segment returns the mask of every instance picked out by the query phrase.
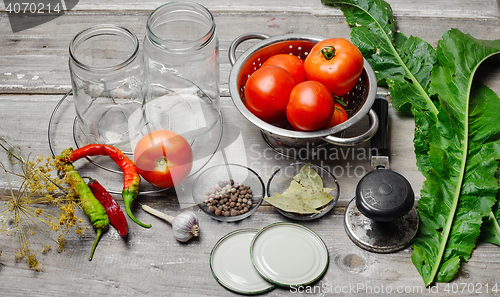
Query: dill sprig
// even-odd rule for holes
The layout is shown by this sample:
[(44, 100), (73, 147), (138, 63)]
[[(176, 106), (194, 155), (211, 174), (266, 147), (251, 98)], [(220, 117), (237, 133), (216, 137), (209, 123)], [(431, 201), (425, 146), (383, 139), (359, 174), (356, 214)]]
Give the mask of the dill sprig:
[[(0, 146), (5, 149), (11, 165), (20, 165), (20, 173), (9, 169), (0, 161), (0, 167), (5, 173), (10, 192), (8, 201), (0, 206), (0, 233), (13, 237), (13, 248), (15, 252), (14, 257), (16, 261), (25, 260), (30, 268), (35, 271), (43, 271), (33, 247), (35, 243), (40, 247), (40, 252), (45, 253), (51, 249), (51, 245), (45, 243), (46, 239), (55, 242), (60, 253), (63, 249), (66, 241), (65, 236), (74, 228), (78, 234), (82, 234), (83, 230), (88, 229), (79, 225), (83, 221), (76, 216), (75, 212), (80, 206), (73, 192), (63, 179), (59, 179), (56, 173), (54, 177), (52, 172), (57, 172), (58, 163), (50, 157), (22, 157), (20, 148), (11, 144), (4, 139), (0, 137)], [(14, 191), (11, 180), (11, 176), (20, 179), (20, 185), (18, 190)]]

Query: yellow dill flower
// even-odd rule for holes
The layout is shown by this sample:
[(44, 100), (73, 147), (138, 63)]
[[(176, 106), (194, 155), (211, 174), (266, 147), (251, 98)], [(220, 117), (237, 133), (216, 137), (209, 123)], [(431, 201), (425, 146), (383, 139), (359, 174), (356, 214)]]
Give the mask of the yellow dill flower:
[(39, 217), (43, 211), (43, 208), (40, 206), (35, 213), (37, 217)]
[[(6, 202), (0, 202), (0, 230), (0, 234), (12, 237), (15, 252), (14, 257), (15, 261), (25, 261), (30, 268), (35, 271), (42, 271), (43, 268), (37, 257), (36, 250), (46, 254), (52, 247), (44, 242), (49, 240), (57, 243), (59, 253), (66, 242), (64, 238), (75, 226), (75, 208), (78, 208), (79, 202), (68, 186), (56, 177), (52, 177), (51, 172), (56, 172), (55, 162), (49, 157), (37, 157), (27, 160), (22, 157), (19, 149), (0, 138), (0, 146), (4, 148), (13, 167), (20, 167), (20, 172), (9, 170), (0, 161), (0, 167), (5, 173), (10, 190), (10, 199)], [(19, 178), (21, 182), (18, 191), (14, 191), (10, 180), (11, 176)]]
[(64, 249), (64, 247), (66, 243), (66, 239), (62, 236), (60, 235), (58, 238), (57, 242), (58, 244), (58, 251), (59, 253), (63, 251)]

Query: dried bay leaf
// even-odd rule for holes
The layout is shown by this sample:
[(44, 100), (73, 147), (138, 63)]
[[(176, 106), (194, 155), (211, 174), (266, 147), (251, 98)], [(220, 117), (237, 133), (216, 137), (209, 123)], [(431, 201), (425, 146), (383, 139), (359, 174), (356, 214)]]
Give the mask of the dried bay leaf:
[(323, 190), (323, 192), (328, 193), (332, 192), (332, 191), (336, 189), (334, 188), (330, 188), (324, 187)]
[(310, 193), (310, 195), (303, 195), (301, 199), (306, 203), (311, 206), (317, 209), (321, 208), (328, 204), (333, 198), (334, 197), (325, 192), (321, 191), (315, 191)]
[(310, 214), (319, 212), (315, 208), (311, 206), (301, 199), (294, 197), (288, 196), (284, 196), (278, 193), (275, 193), (275, 196), (269, 197), (264, 199), (275, 207), (279, 208), (287, 212), (297, 213), (302, 214)]
[(322, 191), (323, 189), (323, 182), (321, 178), (318, 174), (317, 172), (310, 168), (311, 163), (308, 163), (302, 167), (300, 171), (297, 175), (295, 175), (293, 179), (304, 187), (309, 188), (316, 191)]
[(268, 202), (273, 206), (288, 212), (303, 214), (310, 214), (319, 212), (319, 210), (333, 200), (333, 196), (329, 194), (333, 189), (323, 187), (323, 181), (316, 171), (310, 168), (310, 162), (302, 167), (299, 173), (295, 175), (288, 188), (281, 194), (277, 193), (274, 196), (263, 199)]
[(292, 180), (289, 187), (288, 187), (282, 195), (285, 196), (292, 194), (293, 192), (300, 191), (306, 188), (300, 184), (300, 183), (295, 180)]

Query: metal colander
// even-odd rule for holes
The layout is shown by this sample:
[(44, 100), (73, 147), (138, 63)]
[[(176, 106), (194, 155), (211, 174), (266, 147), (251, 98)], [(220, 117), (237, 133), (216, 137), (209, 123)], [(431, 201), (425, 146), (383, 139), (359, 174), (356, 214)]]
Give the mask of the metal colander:
[[(353, 146), (370, 139), (376, 132), (378, 128), (378, 119), (371, 107), (375, 99), (377, 88), (375, 75), (371, 67), (365, 59), (364, 64), (364, 69), (358, 82), (352, 90), (341, 98), (347, 105), (346, 109), (348, 117), (347, 121), (332, 128), (309, 132), (297, 131), (289, 126), (279, 127), (268, 123), (258, 118), (245, 107), (244, 98), (244, 90), (246, 82), (250, 76), (254, 72), (270, 57), (277, 54), (292, 54), (304, 59), (315, 44), (327, 38), (318, 35), (300, 34), (288, 34), (271, 37), (265, 34), (252, 33), (239, 36), (233, 41), (229, 48), (229, 60), (233, 66), (229, 79), (229, 89), (233, 102), (241, 114), (260, 129), (267, 143), (273, 147), (284, 146), (296, 148), (307, 146), (316, 146), (326, 143), (330, 143), (341, 146)], [(350, 138), (338, 137), (348, 128), (369, 114), (371, 124), (368, 130), (361, 135)], [(236, 60), (236, 48), (243, 42), (250, 39), (263, 39), (256, 44), (247, 49)]]

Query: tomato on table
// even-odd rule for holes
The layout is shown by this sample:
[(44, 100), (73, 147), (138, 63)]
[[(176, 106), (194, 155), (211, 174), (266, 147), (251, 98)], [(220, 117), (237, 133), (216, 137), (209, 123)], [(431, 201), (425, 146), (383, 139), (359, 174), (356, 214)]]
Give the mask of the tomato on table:
[(246, 82), (244, 92), (245, 104), (249, 111), (264, 121), (274, 124), (280, 124), (286, 121), (286, 107), (288, 103), (290, 93), (296, 84), (295, 80), (290, 73), (278, 66), (265, 66), (260, 68), (251, 75)]
[(288, 54), (278, 54), (273, 56), (272, 56), (265, 61), (261, 66), (268, 66), (272, 65), (281, 67), (291, 74), (294, 78), (297, 84), (302, 82), (306, 80), (305, 70), (303, 64), (304, 64), (303, 60), (298, 57), (294, 55)]
[(314, 46), (304, 61), (304, 67), (307, 79), (320, 82), (325, 85), (332, 94), (338, 96), (343, 96), (353, 88), (357, 82), (363, 70), (364, 60), (360, 50), (353, 44), (349, 41), (343, 38), (331, 38), (319, 42)]
[(190, 145), (185, 138), (178, 134), (169, 130), (155, 130), (142, 137), (138, 142), (134, 151), (134, 158), (139, 174), (146, 180), (157, 187), (164, 188), (170, 188), (183, 182), (187, 177), (192, 169), (193, 153)]
[(337, 102), (336, 101), (334, 110), (332, 116), (326, 125), (325, 125), (324, 129), (331, 128), (344, 122), (348, 119), (347, 114), (345, 110), (339, 102)]
[(326, 125), (332, 116), (334, 109), (335, 100), (326, 87), (320, 83), (315, 81), (305, 81), (294, 87), (290, 95), (290, 99), (286, 111), (288, 121), (294, 128), (300, 131), (312, 131), (320, 129)]

